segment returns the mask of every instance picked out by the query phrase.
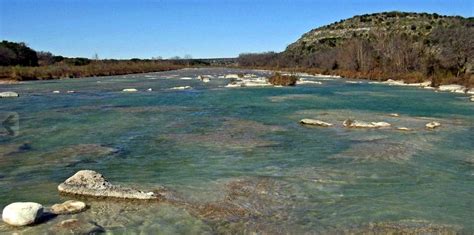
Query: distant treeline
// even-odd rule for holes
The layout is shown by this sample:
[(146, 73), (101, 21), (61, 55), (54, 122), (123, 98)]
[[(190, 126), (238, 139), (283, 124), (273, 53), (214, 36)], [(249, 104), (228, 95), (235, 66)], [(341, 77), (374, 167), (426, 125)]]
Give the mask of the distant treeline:
[[(400, 33), (373, 30), (363, 37), (355, 36), (342, 40), (338, 39), (337, 43), (328, 42), (331, 38), (320, 39), (313, 45), (304, 45), (305, 41), (301, 40), (285, 51), (280, 53), (270, 52), (241, 54), (238, 59), (239, 66), (244, 67), (275, 69), (291, 69), (299, 71), (309, 71), (318, 73), (338, 75), (355, 78), (361, 78), (378, 80), (395, 79), (400, 79), (410, 82), (420, 82), (426, 80), (432, 81), (432, 86), (454, 83), (474, 87), (473, 65), (474, 61), (474, 28), (470, 25), (465, 27), (439, 27), (425, 34), (420, 33), (412, 35)], [(417, 28), (412, 27), (409, 31), (413, 31)]]
[(65, 78), (118, 75), (137, 73), (142, 73), (172, 70), (188, 67), (207, 66), (223, 63), (224, 64), (229, 63), (229, 59), (204, 59), (178, 58), (166, 60), (160, 59), (141, 59), (135, 58), (128, 60), (119, 60), (109, 59), (105, 60), (84, 58), (71, 58), (54, 55), (49, 52), (36, 51), (30, 48), (24, 43), (20, 43), (5, 41), (0, 42), (0, 79), (5, 80), (41, 80)]

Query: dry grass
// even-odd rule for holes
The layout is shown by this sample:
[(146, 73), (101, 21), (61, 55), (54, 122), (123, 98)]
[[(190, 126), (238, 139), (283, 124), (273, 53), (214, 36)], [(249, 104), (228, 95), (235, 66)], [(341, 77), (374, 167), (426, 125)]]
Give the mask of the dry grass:
[(18, 81), (31, 80), (44, 80), (66, 78), (88, 77), (95, 76), (101, 76), (120, 75), (138, 73), (154, 72), (172, 70), (185, 67), (182, 65), (178, 65), (164, 61), (143, 61), (139, 62), (127, 61), (97, 61), (86, 65), (78, 66), (63, 64), (58, 64), (47, 66), (30, 67), (14, 66), (0, 66), (0, 80), (14, 80)]

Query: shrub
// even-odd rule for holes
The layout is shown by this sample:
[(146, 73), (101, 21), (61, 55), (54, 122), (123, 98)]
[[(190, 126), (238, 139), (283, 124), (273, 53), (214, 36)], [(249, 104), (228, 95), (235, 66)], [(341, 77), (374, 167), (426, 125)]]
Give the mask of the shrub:
[(289, 86), (294, 86), (298, 80), (298, 77), (297, 77), (293, 75), (288, 76), (286, 75), (282, 75), (279, 73), (275, 73), (268, 79), (270, 83), (274, 85)]

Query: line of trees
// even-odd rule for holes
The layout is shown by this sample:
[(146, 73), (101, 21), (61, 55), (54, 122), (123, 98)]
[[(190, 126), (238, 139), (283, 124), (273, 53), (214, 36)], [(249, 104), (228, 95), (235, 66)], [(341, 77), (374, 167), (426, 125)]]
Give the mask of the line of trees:
[(83, 58), (71, 58), (60, 56), (56, 56), (49, 52), (37, 52), (30, 48), (24, 43), (18, 43), (6, 41), (0, 42), (0, 79), (7, 80), (37, 80), (67, 78), (98, 76), (120, 75), (124, 74), (154, 72), (177, 69), (185, 67), (189, 62), (183, 61), (145, 60), (137, 59), (125, 60), (100, 60), (96, 54), (93, 59)]
[(305, 53), (290, 51), (279, 53), (272, 52), (248, 54), (241, 54), (238, 59), (239, 65), (244, 67), (287, 68), (295, 68), (301, 70), (311, 70), (327, 74), (337, 74), (351, 77), (375, 79), (403, 79), (409, 82), (419, 82), (430, 78), (433, 86), (448, 83), (456, 83), (474, 87), (473, 67), (474, 59), (474, 28), (470, 27), (464, 28), (454, 27), (452, 28), (440, 28), (433, 30), (429, 36), (422, 38), (418, 38), (412, 35), (400, 34), (372, 31), (368, 37), (353, 37), (344, 41), (340, 46), (322, 48), (313, 52)]
[(3, 40), (5, 41), (0, 42), (0, 66), (20, 65), (23, 66), (38, 66), (38, 58), (36, 52), (32, 49), (28, 47), (25, 43), (16, 43), (7, 41)]

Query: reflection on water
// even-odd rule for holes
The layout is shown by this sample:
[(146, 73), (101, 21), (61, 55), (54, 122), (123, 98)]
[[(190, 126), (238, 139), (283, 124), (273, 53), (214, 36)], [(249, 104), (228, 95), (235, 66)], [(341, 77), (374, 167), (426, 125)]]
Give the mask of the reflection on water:
[[(165, 187), (175, 200), (158, 203), (115, 201), (81, 198), (91, 207), (81, 214), (60, 216), (34, 227), (14, 228), (0, 222), (0, 232), (48, 233), (87, 232), (97, 230), (120, 233), (151, 233), (159, 231), (165, 234), (250, 233), (255, 231), (269, 234), (317, 232), (326, 233), (384, 233), (398, 231), (429, 233), (473, 232), (472, 218), (474, 185), (474, 134), (474, 108), (457, 94), (438, 93), (410, 87), (376, 86), (365, 83), (352, 85), (340, 80), (320, 80), (323, 84), (280, 88), (223, 88), (231, 80), (223, 78), (225, 74), (252, 73), (262, 76), (265, 72), (218, 69), (188, 69), (158, 73), (110, 77), (24, 83), (0, 86), (0, 90), (12, 90), (21, 94), (20, 98), (0, 100), (0, 111), (17, 112), (20, 117), (20, 136), (0, 138), (0, 208), (14, 201), (34, 201), (47, 206), (72, 198), (58, 195), (56, 186), (80, 169), (91, 169), (102, 173), (113, 183), (150, 190)], [(341, 124), (347, 118), (370, 122), (389, 122), (393, 127), (377, 129), (346, 129)], [(313, 118), (333, 123), (334, 127), (326, 128), (302, 126), (297, 123), (301, 118)], [(443, 126), (429, 131), (423, 126), (429, 121), (439, 121)], [(212, 75), (210, 82), (205, 83), (197, 79), (198, 75)], [(53, 90), (74, 90), (75, 93), (52, 94)], [(189, 90), (168, 90), (179, 86), (192, 86)], [(139, 92), (129, 93), (120, 92), (126, 88), (136, 88)], [(408, 127), (413, 131), (399, 131), (396, 127)], [(389, 113), (399, 113), (400, 117), (392, 117)]]

